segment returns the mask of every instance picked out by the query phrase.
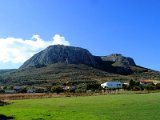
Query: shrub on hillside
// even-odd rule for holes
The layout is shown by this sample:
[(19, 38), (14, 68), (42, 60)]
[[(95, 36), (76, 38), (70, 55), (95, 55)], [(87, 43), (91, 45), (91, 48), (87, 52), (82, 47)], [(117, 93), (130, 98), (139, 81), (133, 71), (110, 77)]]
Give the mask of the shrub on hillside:
[(5, 91), (4, 90), (0, 90), (0, 93), (5, 93)]
[(40, 68), (45, 67), (47, 66), (44, 64), (39, 64), (35, 65), (36, 68)]
[(156, 85), (156, 89), (160, 90), (160, 83), (157, 83)]
[(132, 90), (141, 90), (140, 82), (134, 81), (135, 80), (130, 80), (129, 83), (129, 89)]
[(139, 86), (134, 86), (132, 90), (137, 91), (141, 90), (141, 87)]
[(155, 90), (156, 88), (157, 87), (153, 84), (150, 84), (143, 87), (147, 90)]
[(21, 93), (27, 93), (27, 88), (25, 87), (23, 88), (18, 92)]
[(87, 85), (83, 83), (78, 85), (77, 86), (75, 90), (76, 93), (83, 93), (87, 91)]
[(96, 90), (100, 90), (101, 89), (101, 85), (97, 83), (89, 83), (91, 84), (87, 84), (87, 90), (91, 90), (95, 91)]
[(35, 93), (45, 93), (47, 90), (44, 88), (35, 88)]
[(60, 86), (53, 86), (51, 89), (52, 94), (53, 93), (57, 93), (58, 94), (64, 92), (63, 88)]

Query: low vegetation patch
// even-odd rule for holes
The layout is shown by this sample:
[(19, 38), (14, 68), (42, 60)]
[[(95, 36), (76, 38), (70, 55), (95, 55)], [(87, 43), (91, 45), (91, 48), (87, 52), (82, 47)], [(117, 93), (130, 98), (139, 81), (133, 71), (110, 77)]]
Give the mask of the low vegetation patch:
[(5, 102), (0, 100), (0, 106), (3, 106), (8, 104), (10, 103)]

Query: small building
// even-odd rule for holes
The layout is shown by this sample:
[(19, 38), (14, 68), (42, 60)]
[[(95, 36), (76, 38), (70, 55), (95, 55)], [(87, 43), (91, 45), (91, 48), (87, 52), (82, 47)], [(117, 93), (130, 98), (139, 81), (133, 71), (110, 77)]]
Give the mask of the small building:
[(140, 80), (140, 84), (143, 85), (153, 84), (155, 83), (151, 80)]
[(109, 81), (111, 82), (106, 82), (102, 84), (101, 83), (101, 87), (106, 88), (122, 88), (123, 83), (116, 81)]
[(129, 83), (123, 83), (123, 85), (129, 86)]
[(142, 85), (155, 84), (155, 85), (159, 83), (160, 83), (160, 81), (158, 80), (141, 80), (139, 81), (141, 85)]
[(5, 93), (12, 94), (17, 92), (14, 90), (5, 90)]

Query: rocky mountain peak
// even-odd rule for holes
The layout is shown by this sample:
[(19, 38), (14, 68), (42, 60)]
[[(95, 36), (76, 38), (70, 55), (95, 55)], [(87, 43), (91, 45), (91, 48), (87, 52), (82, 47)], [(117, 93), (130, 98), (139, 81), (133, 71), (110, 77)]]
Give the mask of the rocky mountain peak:
[(116, 66), (136, 66), (136, 65), (133, 59), (129, 57), (125, 57), (121, 54), (112, 54), (108, 56), (105, 56), (101, 57), (103, 61), (109, 61), (113, 62)]
[(67, 46), (59, 45), (53, 45), (48, 47), (44, 50), (36, 54), (24, 63), (20, 68), (21, 69), (27, 68), (32, 66), (41, 65), (46, 65), (58, 63), (75, 64), (83, 64), (95, 67), (97, 64), (97, 63), (94, 57), (88, 50), (78, 47)]

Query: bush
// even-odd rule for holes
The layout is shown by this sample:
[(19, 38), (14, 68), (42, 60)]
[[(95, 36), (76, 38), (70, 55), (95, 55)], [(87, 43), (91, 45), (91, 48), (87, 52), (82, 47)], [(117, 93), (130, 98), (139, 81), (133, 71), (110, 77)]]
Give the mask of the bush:
[(47, 66), (44, 64), (39, 64), (35, 65), (36, 68), (40, 68), (45, 67)]
[(0, 93), (5, 93), (5, 91), (4, 90), (0, 90)]
[(139, 86), (135, 86), (134, 85), (133, 90), (137, 91), (141, 90), (141, 87)]
[(156, 88), (157, 87), (153, 84), (148, 84), (150, 85), (146, 85), (144, 88), (147, 90), (155, 90)]
[(129, 85), (123, 84), (122, 87), (123, 89), (128, 90), (130, 89)]
[(27, 93), (27, 88), (25, 87), (23, 88), (22, 88), (17, 92), (20, 93)]
[(35, 93), (45, 93), (47, 90), (43, 88), (36, 88), (35, 91)]
[(160, 90), (160, 83), (157, 83), (156, 85), (156, 89)]
[(57, 93), (58, 94), (64, 92), (63, 88), (60, 86), (53, 86), (51, 89), (52, 94), (53, 93)]
[(0, 100), (0, 106), (3, 106), (9, 104), (5, 102)]
[(130, 80), (129, 83), (129, 88), (127, 89), (136, 90), (141, 90), (140, 82), (137, 82), (133, 80)]
[(93, 83), (91, 84), (87, 84), (87, 90), (91, 90), (95, 91), (96, 90), (100, 90), (101, 89), (101, 85), (97, 83)]
[(78, 87), (75, 89), (75, 92), (79, 93), (83, 93), (87, 91), (87, 85), (83, 83), (76, 86)]

